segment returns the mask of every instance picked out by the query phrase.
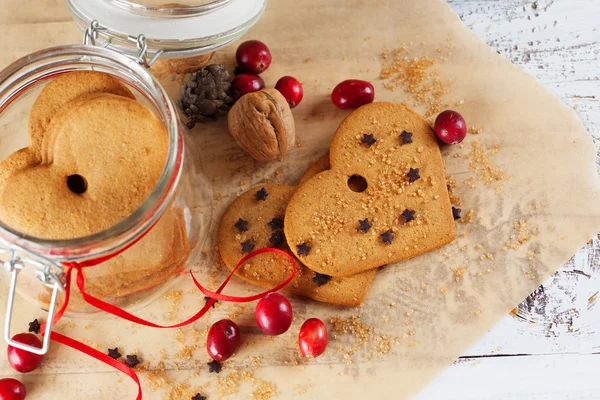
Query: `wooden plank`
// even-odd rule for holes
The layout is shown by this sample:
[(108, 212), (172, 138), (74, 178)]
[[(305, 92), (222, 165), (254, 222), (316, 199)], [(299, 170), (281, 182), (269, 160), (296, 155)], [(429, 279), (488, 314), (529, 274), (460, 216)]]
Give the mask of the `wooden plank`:
[(600, 382), (596, 377), (596, 372), (600, 366), (600, 355), (549, 355), (532, 357), (509, 357), (489, 358), (485, 360), (476, 359), (466, 360), (447, 369), (413, 400), (430, 400), (434, 399), (455, 400), (566, 400), (597, 399), (600, 391)]

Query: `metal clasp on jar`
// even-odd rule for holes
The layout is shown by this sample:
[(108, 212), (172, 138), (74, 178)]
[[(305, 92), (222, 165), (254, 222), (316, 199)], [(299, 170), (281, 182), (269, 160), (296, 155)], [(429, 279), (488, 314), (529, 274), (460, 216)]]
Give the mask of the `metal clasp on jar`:
[[(4, 333), (4, 339), (9, 345), (35, 354), (42, 355), (47, 353), (49, 347), (50, 335), (56, 307), (58, 292), (64, 292), (65, 288), (63, 270), (61, 266), (49, 260), (11, 244), (10, 247), (0, 247), (0, 262), (10, 275), (10, 283), (5, 320)], [(11, 326), (18, 275), (24, 268), (33, 268), (39, 282), (45, 286), (52, 290), (51, 299), (47, 316), (42, 349), (38, 348), (11, 340)]]

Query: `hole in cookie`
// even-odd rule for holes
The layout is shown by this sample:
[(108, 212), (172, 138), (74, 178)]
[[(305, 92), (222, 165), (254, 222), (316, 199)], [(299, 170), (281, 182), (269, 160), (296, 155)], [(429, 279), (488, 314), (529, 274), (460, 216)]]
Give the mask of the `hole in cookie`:
[(348, 186), (352, 191), (357, 192), (363, 192), (367, 189), (368, 185), (366, 179), (359, 175), (352, 175), (348, 180)]
[(87, 190), (88, 186), (86, 179), (80, 175), (76, 174), (75, 175), (71, 175), (67, 177), (67, 185), (70, 190), (74, 193), (80, 195), (84, 194)]

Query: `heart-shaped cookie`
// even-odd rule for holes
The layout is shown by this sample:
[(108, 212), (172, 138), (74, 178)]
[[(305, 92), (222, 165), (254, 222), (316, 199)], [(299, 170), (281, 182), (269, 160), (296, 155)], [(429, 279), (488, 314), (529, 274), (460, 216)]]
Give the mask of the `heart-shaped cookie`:
[(73, 71), (55, 78), (45, 86), (31, 107), (28, 125), (30, 142), (29, 147), (16, 152), (0, 163), (0, 187), (4, 186), (6, 179), (16, 171), (44, 161), (43, 158), (47, 151), (42, 151), (42, 144), (46, 130), (53, 117), (71, 102), (81, 96), (94, 93), (109, 93), (133, 99), (135, 98), (131, 91), (116, 78), (104, 73), (92, 71)]
[[(218, 245), (221, 256), (227, 266), (232, 269), (247, 252), (267, 247), (276, 247), (289, 251), (283, 232), (285, 208), (297, 187), (271, 184), (252, 189), (238, 197), (229, 207), (221, 219), (218, 235)], [(365, 296), (371, 283), (375, 276), (376, 270), (369, 271), (345, 278), (335, 278), (312, 271), (297, 260), (297, 274), (293, 281), (282, 290), (289, 293), (304, 296), (318, 301), (345, 306), (355, 306), (360, 304)], [(292, 264), (284, 257), (277, 254), (265, 253), (254, 257), (238, 269), (237, 276), (256, 285), (264, 287), (273, 287), (282, 282), (291, 274)]]
[(341, 124), (335, 134), (330, 147), (331, 168), (306, 181), (294, 194), (286, 210), (285, 221), (285, 235), (294, 254), (313, 271), (333, 276), (348, 276), (397, 261), (410, 258), (449, 243), (455, 238), (455, 229), (450, 200), (446, 186), (444, 166), (437, 140), (428, 122), (404, 105), (389, 103), (373, 103), (355, 110)]
[(90, 94), (82, 96), (62, 107), (61, 112), (52, 118), (43, 135), (44, 138), (53, 138), (46, 150), (48, 163), (43, 165), (30, 165), (15, 172), (7, 178), (0, 190), (0, 218), (8, 225), (26, 234), (49, 239), (71, 239), (97, 233), (128, 217), (147, 198), (161, 175), (168, 147), (166, 131), (161, 122), (151, 110), (134, 100), (121, 96), (109, 94)]
[(29, 124), (30, 145), (29, 148), (32, 152), (37, 153), (46, 130), (52, 119), (65, 105), (83, 95), (95, 93), (106, 93), (118, 95), (132, 99), (136, 99), (132, 92), (116, 78), (108, 74), (94, 71), (74, 71), (62, 75), (54, 79), (46, 85), (34, 103), (30, 111)]

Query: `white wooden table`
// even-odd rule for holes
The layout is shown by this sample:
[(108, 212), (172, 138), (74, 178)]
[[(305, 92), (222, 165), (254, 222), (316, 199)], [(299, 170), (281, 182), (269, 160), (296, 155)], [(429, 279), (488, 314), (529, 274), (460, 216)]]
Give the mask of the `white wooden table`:
[[(600, 239), (595, 238), (552, 278), (519, 306), (519, 313), (514, 316), (509, 315), (468, 351), (418, 396), (418, 400), (441, 399), (473, 400), (512, 399), (545, 400), (600, 399), (600, 380), (596, 377), (600, 367), (600, 307), (595, 299), (600, 288)], [(547, 88), (578, 112), (598, 146), (600, 142), (600, 22), (600, 0), (447, 0), (465, 24), (502, 55), (535, 77)]]

